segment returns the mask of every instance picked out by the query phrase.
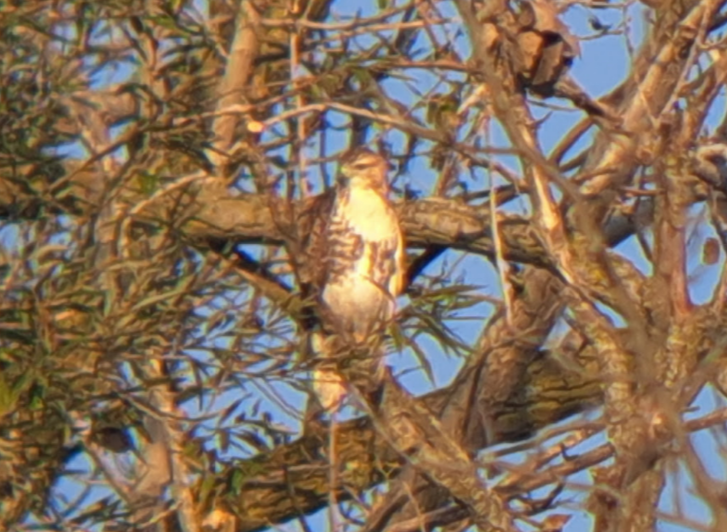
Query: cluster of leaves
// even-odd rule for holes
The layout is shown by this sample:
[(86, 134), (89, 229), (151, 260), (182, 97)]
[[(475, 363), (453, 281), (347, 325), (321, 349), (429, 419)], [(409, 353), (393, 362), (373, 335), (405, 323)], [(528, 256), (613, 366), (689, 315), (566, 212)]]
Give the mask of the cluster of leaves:
[[(714, 512), (714, 531), (727, 528), (727, 514), (686, 433), (723, 422), (719, 407), (703, 419), (683, 422), (683, 413), (705, 386), (723, 391), (724, 270), (704, 305), (695, 305), (689, 229), (695, 209), (703, 209), (694, 240), (708, 236), (706, 267), (720, 267), (718, 239), (723, 237), (724, 121), (710, 138), (700, 136), (705, 122), (719, 120), (714, 109), (726, 76), (723, 1), (648, 3), (651, 22), (638, 52), (627, 42), (633, 70), (614, 92), (595, 101), (567, 74), (579, 47), (553, 2), (394, 1), (356, 11), (349, 3), (323, 0), (155, 1), (41, 0), (0, 4), (0, 528), (139, 528), (256, 530), (310, 514), (321, 507), (344, 508), (349, 528), (416, 530), (457, 523), (487, 528), (561, 530), (569, 520), (562, 507), (582, 493), (564, 488), (567, 476), (593, 467), (588, 503), (597, 530), (649, 530), (668, 519), (656, 512), (670, 463), (688, 464), (698, 495)], [(398, 366), (380, 404), (364, 406), (364, 416), (332, 425), (307, 408), (311, 363), (302, 302), (295, 281), (295, 225), (313, 194), (331, 185), (338, 151), (365, 143), (389, 156), (402, 226), (409, 242), (410, 283), (387, 347), (405, 353), (431, 394), (415, 400), (400, 388)], [(516, 466), (493, 453), (485, 463), (470, 458), (488, 446), (519, 439), (599, 403), (604, 418), (546, 432)], [(432, 391), (441, 362), (463, 365), (450, 387)], [(486, 270), (500, 286), (501, 300), (491, 299), (482, 283), (485, 257), (497, 267)], [(608, 439), (573, 458), (564, 451), (604, 433)], [(556, 95), (581, 112), (577, 122), (572, 113), (538, 99)], [(541, 149), (553, 123), (572, 131)], [(593, 37), (616, 35), (624, 28), (598, 23)], [(378, 499), (367, 489), (385, 483), (389, 495)], [(630, 257), (612, 249), (629, 235)], [(678, 513), (668, 518), (687, 527), (689, 519)], [(555, 484), (544, 498), (533, 490)], [(621, 24), (638, 8), (629, 4)], [(594, 467), (612, 456), (613, 466)]]

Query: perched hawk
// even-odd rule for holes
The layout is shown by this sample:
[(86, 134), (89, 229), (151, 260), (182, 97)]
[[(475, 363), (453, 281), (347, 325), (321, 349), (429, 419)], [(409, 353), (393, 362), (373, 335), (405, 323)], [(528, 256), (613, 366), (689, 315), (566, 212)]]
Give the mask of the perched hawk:
[[(395, 314), (397, 297), (403, 288), (404, 276), (404, 241), (397, 217), (388, 199), (387, 162), (380, 156), (367, 149), (356, 149), (343, 157), (339, 177), (333, 190), (317, 199), (316, 212), (310, 222), (304, 244), (305, 263), (299, 275), (317, 301), (323, 331), (313, 334), (312, 347), (319, 358), (326, 359), (314, 373), (314, 384), (322, 406), (327, 409), (337, 405), (345, 395), (345, 383), (339, 370), (343, 365), (354, 371), (344, 371), (345, 375), (363, 374), (374, 380), (381, 367), (381, 336)], [(363, 354), (361, 359), (345, 360), (353, 352)]]

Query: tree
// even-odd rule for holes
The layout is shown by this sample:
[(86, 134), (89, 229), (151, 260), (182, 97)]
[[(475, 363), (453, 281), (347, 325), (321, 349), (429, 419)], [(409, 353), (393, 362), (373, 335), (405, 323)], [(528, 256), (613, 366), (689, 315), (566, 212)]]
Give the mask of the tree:
[[(727, 530), (724, 490), (712, 471), (724, 465), (724, 442), (717, 432), (710, 442), (721, 452), (709, 454), (695, 440), (706, 429), (724, 427), (727, 272), (724, 261), (727, 181), (723, 85), (727, 76), (723, 2), (688, 0), (638, 4), (397, 0), (370, 5), (323, 0), (83, 1), (9, 1), (1, 6), (0, 208), (2, 244), (0, 322), (0, 523), (7, 530), (264, 530), (326, 510), (332, 527), (366, 531), (447, 529), (644, 531), (672, 524), (691, 530)], [(397, 213), (408, 243), (407, 292), (385, 341), (394, 362), (379, 394), (363, 397), (352, 384), (351, 415), (330, 415), (306, 406), (315, 359), (306, 340), (318, 321), (315, 302), (300, 296), (294, 256), (316, 195), (331, 185), (339, 152), (362, 144), (390, 158)], [(600, 98), (569, 70), (574, 62), (595, 61), (593, 43), (628, 51), (628, 73)], [(405, 353), (435, 383), (443, 353), (460, 366), (451, 384), (413, 393), (394, 353)], [(667, 495), (687, 493), (709, 510), (701, 522)], [(501, 297), (472, 282), (488, 260)], [(466, 316), (480, 337), (468, 341), (457, 321)], [(637, 45), (631, 46), (633, 16), (646, 20)], [(591, 521), (574, 525), (574, 508), (587, 511)], [(480, 257), (465, 271), (456, 265), (463, 257)], [(570, 17), (590, 16), (590, 30)]]

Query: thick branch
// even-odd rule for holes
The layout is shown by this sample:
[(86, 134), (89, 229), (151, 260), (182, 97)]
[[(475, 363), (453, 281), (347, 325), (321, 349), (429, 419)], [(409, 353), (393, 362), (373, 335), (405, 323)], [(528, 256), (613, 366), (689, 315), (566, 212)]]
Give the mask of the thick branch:
[[(244, 478), (235, 507), (241, 517), (236, 528), (237, 532), (247, 532), (295, 518), (301, 512), (307, 514), (326, 506), (329, 501), (329, 464), (327, 459), (318, 453), (327, 447), (326, 434), (305, 436), (291, 444), (279, 447), (270, 453), (239, 463), (227, 472), (219, 489), (229, 494), (235, 478)], [(519, 391), (511, 401), (503, 401), (492, 414), (496, 421), (493, 432), (496, 436), (489, 444), (494, 444), (526, 438), (534, 431), (598, 404), (601, 397), (600, 385), (585, 372), (567, 372), (556, 362), (544, 353), (540, 353), (537, 360), (529, 365)], [(357, 419), (337, 426), (337, 460), (342, 470), (338, 478), (350, 488), (364, 489), (383, 481), (385, 477), (400, 469), (403, 465), (400, 455), (375, 436), (375, 431), (368, 419)], [(426, 396), (423, 403), (434, 411), (439, 411), (441, 405), (459, 385), (454, 385)], [(348, 498), (351, 492), (338, 485), (338, 499)]]
[[(233, 240), (237, 242), (255, 242), (282, 243), (287, 236), (274, 215), (275, 210), (288, 208), (278, 199), (271, 200), (267, 195), (244, 194), (233, 197), (224, 185), (206, 180), (200, 185), (192, 181), (185, 189), (170, 185), (168, 192), (157, 192), (152, 200), (145, 198), (136, 190), (126, 190), (128, 201), (133, 204), (148, 203), (140, 213), (139, 221), (162, 223), (178, 220), (175, 224), (189, 239), (202, 240), (209, 238)], [(490, 231), (490, 215), (487, 207), (467, 205), (454, 200), (434, 199), (399, 202), (397, 207), (410, 246), (419, 248), (431, 245), (440, 245), (490, 256), (494, 252)], [(25, 183), (7, 180), (0, 180), (0, 218), (31, 218), (43, 211), (70, 212), (81, 215), (93, 212), (103, 197), (102, 181), (93, 169), (72, 170), (68, 182), (31, 189)], [(548, 264), (542, 247), (530, 230), (527, 219), (512, 216), (500, 223), (506, 259), (540, 265)], [(305, 204), (295, 203), (292, 207), (295, 212), (305, 209)]]

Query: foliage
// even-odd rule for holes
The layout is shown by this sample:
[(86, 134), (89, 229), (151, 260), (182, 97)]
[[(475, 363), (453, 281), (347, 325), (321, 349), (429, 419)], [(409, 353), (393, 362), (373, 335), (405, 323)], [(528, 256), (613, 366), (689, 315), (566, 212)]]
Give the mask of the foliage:
[[(371, 531), (435, 529), (643, 531), (670, 524), (691, 530), (727, 530), (724, 492), (714, 470), (723, 467), (727, 276), (724, 258), (727, 181), (723, 86), (727, 77), (724, 1), (687, 0), (620, 4), (531, 0), (508, 2), (391, 0), (374, 3), (321, 0), (9, 1), (0, 5), (0, 491), (0, 528), (10, 530), (258, 530), (297, 520), (301, 527)], [(318, 362), (308, 347), (316, 302), (304, 300), (296, 280), (296, 253), (315, 196), (333, 185), (340, 151), (365, 144), (389, 158), (395, 205), (407, 241), (409, 284), (386, 340), (392, 369), (379, 396), (365, 400), (352, 389), (350, 408), (334, 416), (315, 410), (309, 379)], [(610, 93), (596, 99), (597, 58), (598, 45), (629, 58), (625, 78), (609, 80)], [(710, 516), (698, 516), (680, 506), (685, 500), (708, 508)]]

